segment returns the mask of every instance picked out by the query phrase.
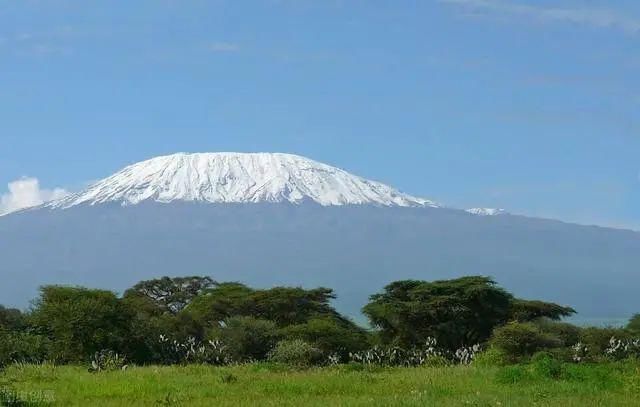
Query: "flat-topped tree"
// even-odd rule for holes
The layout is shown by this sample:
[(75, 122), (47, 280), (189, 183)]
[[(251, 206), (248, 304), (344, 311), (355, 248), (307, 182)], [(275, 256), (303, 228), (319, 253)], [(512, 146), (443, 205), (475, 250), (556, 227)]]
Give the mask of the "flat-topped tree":
[(554, 303), (532, 300), (514, 299), (511, 304), (510, 319), (514, 321), (523, 322), (532, 321), (541, 318), (547, 318), (556, 321), (574, 314), (577, 313), (573, 308), (559, 305)]
[(157, 279), (142, 281), (126, 291), (124, 295), (124, 299), (131, 300), (135, 298), (145, 300), (149, 306), (155, 307), (157, 312), (162, 313), (178, 314), (182, 310), (197, 296), (207, 289), (213, 288), (216, 284), (212, 278), (199, 276), (190, 276), (186, 277), (164, 277)]
[(383, 292), (372, 296), (370, 302), (363, 309), (364, 314), (368, 317), (372, 325), (380, 330), (380, 338), (384, 343), (407, 347), (420, 345), (429, 337), (435, 337), (441, 345), (453, 349), (461, 346), (484, 342), (490, 337), (494, 328), (514, 319), (521, 321), (530, 321), (544, 317), (556, 320), (574, 313), (573, 309), (550, 303), (516, 299), (509, 292), (499, 287), (490, 277), (476, 276), (430, 282), (414, 280), (397, 281), (386, 286)]
[(332, 289), (322, 287), (313, 289), (305, 289), (298, 287), (275, 287), (268, 289), (253, 289), (239, 283), (221, 283), (215, 287), (205, 291), (190, 304), (185, 311), (191, 314), (204, 324), (211, 324), (233, 316), (248, 316), (273, 321), (280, 327), (307, 322), (310, 318), (327, 316), (348, 324), (351, 323), (339, 314), (329, 302), (336, 297)]

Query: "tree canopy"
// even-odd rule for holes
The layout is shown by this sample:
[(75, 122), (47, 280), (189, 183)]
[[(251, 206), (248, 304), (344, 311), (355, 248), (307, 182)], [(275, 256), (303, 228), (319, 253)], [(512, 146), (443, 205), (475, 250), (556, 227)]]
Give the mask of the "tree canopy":
[(330, 304), (330, 300), (335, 298), (333, 290), (326, 288), (319, 288), (307, 290), (299, 287), (277, 287), (269, 289), (252, 289), (239, 283), (224, 283), (205, 291), (184, 310), (193, 315), (195, 319), (204, 324), (217, 322), (233, 316), (246, 316), (273, 321), (280, 327), (299, 323), (303, 323), (316, 316), (330, 316), (347, 322)]
[(52, 340), (52, 348), (51, 353), (54, 359), (65, 361), (75, 361), (84, 359), (95, 352), (105, 349), (121, 349), (127, 338), (129, 315), (117, 297), (113, 292), (102, 290), (94, 290), (78, 287), (52, 286), (45, 286), (40, 289), (41, 293), (40, 297), (35, 303), (30, 319), (36, 332), (44, 335)]
[(26, 324), (25, 318), (21, 311), (17, 309), (9, 308), (0, 305), (0, 330), (4, 329), (7, 330), (20, 330), (24, 328)]
[(511, 304), (510, 317), (511, 320), (519, 322), (525, 322), (534, 320), (540, 318), (547, 318), (553, 320), (559, 320), (563, 317), (570, 316), (576, 312), (573, 308), (569, 307), (561, 306), (557, 304), (547, 302), (517, 299), (514, 299)]
[(381, 330), (381, 338), (385, 342), (403, 346), (415, 346), (433, 336), (442, 344), (452, 348), (484, 341), (489, 337), (494, 327), (505, 321), (508, 317), (512, 296), (488, 277), (472, 276), (451, 280), (445, 280), (432, 282), (409, 280), (395, 282), (385, 287), (384, 292), (371, 296), (371, 302), (364, 307), (363, 311), (373, 325)]
[(124, 293), (125, 298), (139, 298), (148, 302), (148, 306), (155, 306), (160, 313), (168, 313), (177, 314), (183, 309), (197, 296), (205, 290), (214, 287), (216, 283), (210, 277), (191, 276), (187, 277), (177, 277), (173, 278), (167, 277), (139, 282)]
[[(62, 286), (44, 286), (30, 311), (25, 313), (0, 306), (0, 366), (14, 360), (73, 362), (85, 361), (96, 352), (110, 350), (121, 352), (133, 363), (154, 363), (179, 360), (180, 351), (192, 359), (200, 347), (195, 344), (216, 343), (235, 361), (266, 360), (280, 342), (301, 344), (334, 360), (350, 361), (352, 353), (367, 349), (373, 344), (407, 349), (423, 346), (428, 337), (436, 337), (439, 346), (453, 352), (461, 347), (487, 342), (493, 334), (493, 344), (517, 357), (524, 357), (539, 349), (572, 346), (580, 340), (599, 350), (608, 345), (612, 334), (598, 330), (582, 329), (557, 321), (576, 312), (572, 308), (548, 302), (518, 299), (498, 285), (489, 277), (477, 276), (435, 281), (405, 280), (393, 282), (373, 296), (363, 310), (375, 330), (368, 331), (340, 314), (331, 304), (336, 294), (329, 288), (276, 287), (267, 289), (252, 288), (237, 282), (217, 283), (208, 277), (190, 276), (142, 281), (131, 288), (120, 298), (111, 291)], [(626, 330), (616, 331), (615, 336), (640, 334), (640, 315), (634, 315)], [(281, 352), (298, 349), (292, 348), (282, 347)], [(219, 360), (212, 353), (207, 360)]]
[(627, 329), (635, 333), (640, 333), (640, 314), (634, 314), (630, 320), (627, 325)]
[(490, 336), (494, 328), (512, 320), (523, 322), (544, 318), (558, 320), (575, 312), (572, 308), (540, 301), (532, 301), (517, 299), (500, 287), (489, 277), (471, 276), (457, 279), (436, 281), (431, 282), (412, 280), (397, 281), (386, 286), (383, 292), (372, 296), (370, 303), (363, 308), (364, 313), (375, 327), (380, 330), (380, 336), (383, 342), (404, 346), (414, 346), (430, 337), (435, 337), (440, 343), (452, 348), (486, 341)]

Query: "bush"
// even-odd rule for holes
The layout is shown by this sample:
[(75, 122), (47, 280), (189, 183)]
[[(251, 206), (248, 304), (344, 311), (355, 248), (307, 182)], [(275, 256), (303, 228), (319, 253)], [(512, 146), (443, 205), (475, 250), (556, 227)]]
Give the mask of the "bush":
[(52, 357), (57, 360), (73, 362), (83, 362), (89, 359), (94, 353), (104, 349), (121, 349), (129, 337), (129, 329), (130, 317), (115, 294), (109, 291), (99, 290), (92, 290), (76, 287), (46, 286), (41, 289), (41, 296), (36, 303), (30, 319), (36, 330), (48, 336), (51, 341)]
[(25, 316), (20, 310), (8, 308), (0, 305), (0, 329), (11, 330), (20, 330), (24, 329), (26, 325)]
[(117, 349), (125, 354), (131, 362), (140, 364), (153, 363), (163, 363), (163, 349), (158, 347), (158, 338), (162, 335), (168, 335), (179, 342), (185, 342), (190, 338), (195, 338), (200, 342), (204, 337), (204, 330), (200, 323), (194, 319), (192, 315), (181, 310), (178, 314), (166, 313), (160, 313), (155, 306), (149, 304), (151, 300), (141, 297), (125, 297), (122, 301), (125, 311), (129, 315), (128, 322), (128, 329), (129, 333), (123, 347)]
[(228, 349), (233, 359), (239, 361), (264, 360), (277, 342), (278, 338), (278, 328), (274, 322), (250, 317), (233, 317), (226, 320), (222, 326), (211, 331), (210, 336), (219, 340), (228, 345)]
[(159, 359), (160, 363), (167, 365), (197, 363), (201, 364), (220, 365), (232, 364), (233, 360), (226, 345), (218, 340), (200, 341), (192, 337), (188, 338), (184, 341), (180, 341), (161, 335), (156, 346), (159, 350)]
[(295, 339), (293, 340), (288, 340), (280, 341), (270, 353), (268, 358), (273, 362), (286, 364), (298, 367), (307, 367), (315, 364), (319, 364), (322, 360), (322, 352), (317, 348), (302, 340)]
[(303, 324), (294, 325), (284, 328), (281, 332), (283, 337), (287, 339), (300, 339), (312, 344), (317, 347), (325, 354), (335, 354), (339, 356), (341, 361), (347, 360), (349, 353), (363, 350), (368, 347), (366, 332), (349, 321), (343, 321), (328, 317), (314, 318)]
[(490, 341), (491, 345), (501, 351), (509, 361), (516, 362), (530, 356), (539, 351), (547, 349), (556, 348), (562, 346), (562, 341), (556, 337), (550, 334), (542, 332), (539, 327), (532, 323), (523, 323), (513, 322), (496, 329)]
[(480, 350), (479, 344), (471, 347), (463, 347), (454, 352), (438, 347), (436, 338), (428, 338), (422, 346), (405, 349), (398, 347), (382, 347), (378, 346), (362, 351), (349, 354), (349, 361), (366, 365), (391, 366), (440, 366), (449, 365), (453, 363), (468, 364), (474, 360), (475, 356)]
[(613, 337), (609, 340), (609, 345), (607, 349), (605, 349), (605, 357), (610, 358), (608, 359), (619, 361), (619, 360), (630, 359), (638, 360), (640, 357), (640, 339), (631, 339), (623, 340)]
[(91, 372), (109, 371), (120, 370), (126, 368), (126, 361), (124, 357), (113, 351), (109, 350), (103, 350), (99, 352), (96, 352), (91, 362), (91, 366), (89, 370)]
[(562, 346), (569, 347), (574, 345), (580, 341), (580, 336), (582, 331), (580, 327), (567, 323), (559, 322), (547, 319), (541, 319), (534, 322), (542, 332), (549, 334), (557, 338), (562, 342)]
[(626, 327), (626, 329), (636, 335), (640, 335), (640, 314), (634, 314), (628, 323)]
[(552, 348), (545, 351), (554, 358), (559, 361), (568, 363), (572, 362), (576, 362), (575, 357), (575, 351), (574, 347), (568, 347)]
[(491, 347), (486, 350), (480, 353), (476, 356), (474, 361), (474, 365), (483, 366), (503, 366), (508, 363), (508, 359), (502, 350), (495, 347)]
[(50, 346), (50, 342), (46, 337), (39, 335), (21, 332), (12, 332), (0, 331), (0, 367), (15, 362), (21, 362), (34, 363), (43, 362), (48, 356)]
[(585, 359), (589, 361), (598, 361), (604, 359), (606, 354), (606, 350), (610, 347), (610, 342), (613, 337), (619, 340), (629, 340), (632, 336), (629, 332), (623, 329), (607, 327), (607, 328), (590, 327), (582, 329), (580, 336), (580, 342), (586, 349)]
[(531, 365), (534, 373), (540, 377), (554, 379), (559, 379), (564, 373), (562, 362), (556, 358), (550, 352), (537, 352), (531, 359)]

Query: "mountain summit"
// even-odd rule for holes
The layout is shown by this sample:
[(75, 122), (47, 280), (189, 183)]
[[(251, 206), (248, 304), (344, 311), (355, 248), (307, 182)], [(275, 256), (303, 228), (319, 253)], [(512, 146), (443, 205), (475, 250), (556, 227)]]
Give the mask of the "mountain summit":
[(277, 153), (202, 153), (192, 154), (180, 153), (155, 158), (131, 165), (111, 176), (94, 184), (84, 191), (47, 204), (46, 207), (64, 209), (83, 204), (91, 205), (115, 202), (124, 206), (137, 204), (146, 201), (166, 203), (176, 201), (189, 201), (217, 203), (301, 202), (312, 201), (323, 206), (360, 205), (367, 204), (381, 206), (416, 207), (438, 207), (434, 202), (404, 194), (389, 186), (353, 175), (343, 170), (296, 155)]

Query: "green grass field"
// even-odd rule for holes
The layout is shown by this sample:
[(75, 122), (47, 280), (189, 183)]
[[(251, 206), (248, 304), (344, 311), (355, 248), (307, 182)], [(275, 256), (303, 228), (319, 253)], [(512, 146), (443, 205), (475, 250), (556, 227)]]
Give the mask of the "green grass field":
[(54, 400), (56, 405), (108, 406), (141, 405), (204, 406), (250, 406), (277, 405), (308, 406), (331, 405), (352, 406), (388, 405), (417, 406), (431, 405), (516, 406), (547, 405), (576, 406), (640, 406), (640, 366), (634, 363), (585, 366), (565, 365), (558, 378), (549, 378), (547, 373), (532, 366), (522, 365), (502, 367), (474, 367), (368, 368), (360, 366), (345, 366), (300, 370), (262, 364), (227, 367), (194, 366), (176, 367), (134, 367), (124, 371), (90, 373), (82, 367), (44, 365), (40, 366), (20, 365), (10, 366), (0, 373), (0, 389), (18, 395), (23, 401)]

